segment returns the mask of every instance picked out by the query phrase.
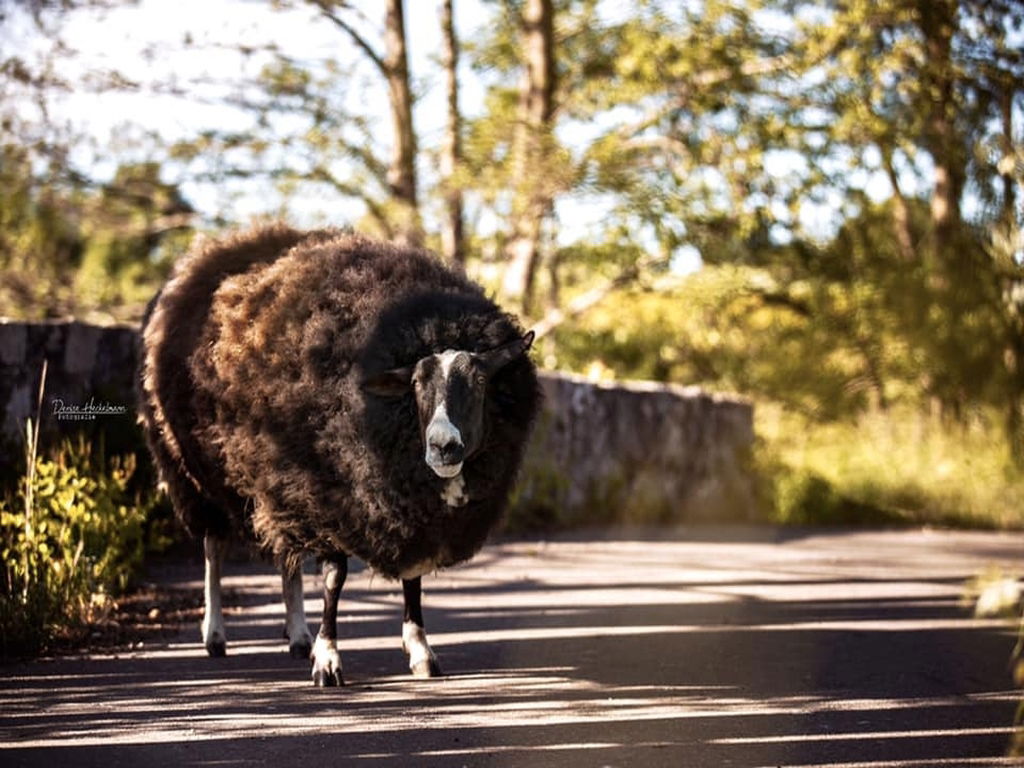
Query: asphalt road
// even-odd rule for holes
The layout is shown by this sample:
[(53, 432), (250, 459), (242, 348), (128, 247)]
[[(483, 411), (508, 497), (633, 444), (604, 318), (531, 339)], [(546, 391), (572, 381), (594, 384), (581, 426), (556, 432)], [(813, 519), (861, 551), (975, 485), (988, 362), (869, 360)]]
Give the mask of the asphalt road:
[[(448, 676), (430, 681), (409, 678), (400, 646), (400, 588), (365, 571), (351, 573), (342, 598), (341, 644), (347, 687), (316, 690), (309, 681), (307, 664), (287, 656), (278, 578), (271, 569), (248, 565), (227, 567), (229, 656), (207, 659), (194, 626), (163, 644), (127, 653), (44, 660), (0, 668), (0, 766), (386, 765), (439, 766), (957, 766), (1021, 764), (1004, 756), (1017, 702), (1009, 665), (1015, 631), (1002, 620), (975, 620), (960, 602), (964, 581), (992, 563), (1024, 573), (1024, 535), (933, 532), (820, 532), (693, 529), (490, 545), (472, 563), (424, 579), (427, 632)], [(168, 586), (201, 589), (201, 571), (194, 565), (166, 569), (154, 576)], [(311, 622), (319, 617), (318, 585), (311, 576), (305, 589)]]

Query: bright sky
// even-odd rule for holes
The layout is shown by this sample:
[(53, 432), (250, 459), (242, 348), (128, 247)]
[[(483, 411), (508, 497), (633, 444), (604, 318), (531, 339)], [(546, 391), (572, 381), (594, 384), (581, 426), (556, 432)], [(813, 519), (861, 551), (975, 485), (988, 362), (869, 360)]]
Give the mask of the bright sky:
[[(240, 55), (232, 44), (244, 44), (256, 49), (274, 42), (284, 54), (303, 60), (322, 60), (334, 55), (344, 63), (359, 62), (356, 81), (348, 90), (349, 108), (378, 117), (384, 144), (389, 140), (386, 95), (380, 79), (343, 32), (320, 19), (312, 8), (299, 2), (295, 10), (275, 11), (267, 0), (142, 0), (136, 5), (102, 11), (69, 13), (61, 36), (78, 54), (64, 64), (70, 77), (89, 71), (117, 71), (144, 83), (172, 82), (189, 92), (189, 97), (143, 93), (73, 93), (58, 108), (103, 145), (116, 134), (130, 147), (126, 125), (157, 131), (167, 142), (194, 137), (200, 129), (245, 130), (251, 123), (251, 115), (219, 102), (226, 89), (220, 83), (255, 75), (268, 60), (267, 54)], [(416, 107), (415, 120), (422, 147), (437, 146), (444, 119), (443, 74), (436, 60), (441, 36), (436, 2), (407, 2), (407, 33), (415, 91), (421, 96)], [(321, 200), (302, 201), (295, 213), (302, 218), (339, 221), (359, 216), (362, 206), (355, 201), (344, 205), (344, 210), (324, 211)], [(203, 211), (216, 211), (222, 191), (209, 183), (184, 182), (184, 194)], [(466, 114), (478, 113), (484, 85), (463, 65), (461, 103)], [(469, 35), (484, 16), (479, 0), (459, 0), (456, 22), (459, 35)], [(354, 2), (374, 24), (358, 24), (368, 40), (379, 43), (380, 3)], [(232, 201), (232, 208), (242, 217), (266, 211), (266, 198), (248, 195)], [(115, 159), (84, 150), (75, 160), (103, 174), (113, 172)], [(14, 32), (13, 39), (32, 40), (32, 35)], [(26, 19), (19, 22), (31, 30)]]

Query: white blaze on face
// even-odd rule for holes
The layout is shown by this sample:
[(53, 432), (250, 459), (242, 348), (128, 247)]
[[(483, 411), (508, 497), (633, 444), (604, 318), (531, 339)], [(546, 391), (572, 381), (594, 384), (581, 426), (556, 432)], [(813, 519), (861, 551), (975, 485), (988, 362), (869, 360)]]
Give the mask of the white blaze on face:
[(425, 460), (431, 468), (438, 476), (446, 478), (454, 478), (461, 472), (462, 464), (452, 465), (435, 465), (430, 463), (429, 448), (430, 443), (434, 442), (443, 445), (453, 441), (462, 442), (461, 432), (449, 419), (446, 408), (447, 386), (450, 376), (452, 366), (458, 355), (467, 353), (454, 350), (448, 350), (437, 356), (439, 360), (441, 380), (440, 389), (441, 395), (426, 430)]

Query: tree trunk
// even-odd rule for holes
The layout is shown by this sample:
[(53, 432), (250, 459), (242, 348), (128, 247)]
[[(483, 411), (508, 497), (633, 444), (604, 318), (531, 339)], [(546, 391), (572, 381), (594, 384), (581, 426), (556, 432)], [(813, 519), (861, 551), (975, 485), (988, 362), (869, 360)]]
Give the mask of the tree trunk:
[(403, 0), (387, 0), (385, 24), (385, 53), (383, 57), (335, 10), (348, 7), (345, 3), (332, 0), (309, 0), (320, 9), (323, 16), (345, 32), (375, 67), (388, 84), (390, 113), (393, 137), (392, 151), (386, 174), (386, 183), (389, 195), (390, 210), (375, 210), (364, 196), (373, 217), (384, 223), (383, 228), (399, 242), (409, 245), (420, 246), (423, 239), (422, 225), (419, 214), (417, 195), (416, 162), (417, 145), (412, 116), (412, 97), (410, 87), (404, 24)]
[[(1003, 291), (1005, 306), (1003, 310), (1008, 322), (1007, 343), (1004, 352), (1004, 363), (1008, 375), (1007, 410), (1006, 431), (1012, 459), (1017, 468), (1024, 468), (1024, 306), (1013, 298), (1024, 286), (1024, 274), (1019, 266), (1005, 278), (1009, 285), (1004, 286)], [(1004, 147), (1004, 152), (1011, 156), (1014, 151), (1013, 122), (1012, 112), (1015, 92), (1012, 82), (1005, 82), (1000, 93), (1000, 108)], [(1010, 168), (1001, 174), (1003, 186), (1002, 220), (1009, 229), (1016, 223), (1016, 184)]]
[(507, 248), (509, 263), (503, 281), (503, 289), (507, 298), (519, 304), (528, 315), (532, 308), (535, 277), (540, 256), (540, 245), (543, 221), (552, 204), (552, 196), (542, 177), (551, 143), (554, 87), (555, 83), (553, 8), (553, 0), (527, 0), (523, 11), (522, 44), (525, 65), (520, 87), (519, 116), (513, 147), (513, 182), (515, 186), (512, 206), (511, 235)]
[(932, 221), (931, 244), (934, 255), (952, 262), (957, 252), (955, 241), (961, 222), (959, 202), (966, 176), (966, 160), (962, 143), (958, 139), (954, 122), (956, 106), (954, 96), (955, 75), (952, 59), (952, 39), (956, 24), (956, 4), (954, 0), (919, 0), (919, 24), (924, 37), (927, 60), (923, 74), (927, 113), (924, 140), (934, 163), (933, 179), (934, 185), (931, 201), (931, 217)]
[(413, 126), (412, 107), (404, 24), (403, 0), (387, 0), (385, 39), (385, 74), (388, 82), (391, 119), (393, 131), (393, 144), (387, 178), (390, 195), (396, 207), (398, 240), (406, 244), (418, 246), (422, 243), (423, 236), (417, 201), (416, 158), (416, 138)]
[[(930, 222), (920, 243), (926, 269), (929, 305), (925, 315), (954, 319), (975, 312), (986, 290), (984, 273), (980, 268), (980, 250), (967, 242), (960, 207), (960, 200), (967, 175), (967, 142), (956, 125), (957, 101), (956, 96), (957, 74), (953, 59), (952, 41), (957, 25), (958, 0), (917, 0), (917, 23), (923, 39), (924, 61), (920, 71), (922, 128), (921, 140), (933, 162), (933, 187), (930, 197)], [(941, 398), (945, 412), (955, 421), (959, 421), (970, 389), (976, 389), (977, 382), (966, 377), (961, 362), (972, 358), (970, 334), (959, 332), (951, 321), (932, 324), (932, 359), (945, 361), (933, 369), (934, 394)]]
[(446, 208), (441, 230), (442, 254), (449, 263), (464, 267), (465, 261), (463, 210), (462, 194), (453, 177), (461, 160), (461, 118), (458, 102), (458, 83), (457, 70), (459, 50), (453, 22), (453, 0), (443, 0), (441, 8), (442, 47), (442, 61), (446, 74), (447, 96), (447, 119), (440, 161), (440, 168)]
[[(1000, 91), (1000, 108), (1003, 137), (1003, 148), (1006, 155), (1012, 157), (1014, 150), (1013, 123), (1013, 105), (1015, 90), (1012, 82), (1008, 77)], [(1003, 190), (1002, 213), (1004, 221), (1009, 225), (1015, 221), (1016, 211), (1016, 193), (1017, 185), (1010, 166), (1001, 174)]]
[(1017, 332), (1007, 345), (1005, 353), (1009, 385), (1006, 407), (1006, 434), (1012, 461), (1017, 468), (1024, 468), (1024, 382), (1024, 339), (1024, 329), (1018, 327)]
[(909, 211), (906, 201), (899, 186), (899, 182), (893, 159), (893, 149), (885, 142), (880, 142), (879, 146), (888, 178), (893, 189), (892, 207), (893, 215), (893, 230), (901, 259), (908, 264), (912, 264), (917, 260), (911, 228)]

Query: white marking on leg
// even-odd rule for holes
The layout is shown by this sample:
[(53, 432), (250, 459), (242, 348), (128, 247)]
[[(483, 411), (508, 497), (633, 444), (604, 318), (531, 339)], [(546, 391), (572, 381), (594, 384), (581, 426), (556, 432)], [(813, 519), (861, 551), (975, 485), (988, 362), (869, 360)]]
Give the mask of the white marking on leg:
[(313, 644), (313, 637), (308, 625), (304, 608), (304, 596), (302, 570), (300, 565), (291, 576), (286, 571), (282, 571), (282, 588), (286, 611), (286, 632), (288, 637), (290, 650), (294, 653), (305, 648), (307, 653)]
[(342, 665), (340, 654), (337, 648), (337, 641), (318, 635), (313, 645), (311, 656), (313, 664), (312, 668), (314, 680), (318, 671), (322, 672), (326, 675), (341, 677)]
[(339, 590), (339, 583), (340, 579), (339, 574), (339, 566), (335, 563), (329, 563), (329, 567), (325, 567), (323, 572), (324, 576), (324, 585), (325, 589), (334, 592)]
[(221, 575), (224, 550), (224, 542), (208, 533), (204, 538), (205, 575), (204, 582), (204, 615), (201, 627), (203, 641), (210, 655), (222, 655), (226, 645), (226, 633), (223, 616), (221, 588)]
[(441, 494), (441, 498), (448, 506), (457, 507), (465, 505), (469, 500), (465, 487), (465, 482), (464, 478), (460, 473), (446, 482)]
[(432, 661), (436, 664), (436, 657), (427, 640), (425, 630), (413, 621), (404, 621), (402, 629), (402, 643), (404, 652), (408, 655), (410, 670), (414, 670), (417, 665), (425, 661)]

